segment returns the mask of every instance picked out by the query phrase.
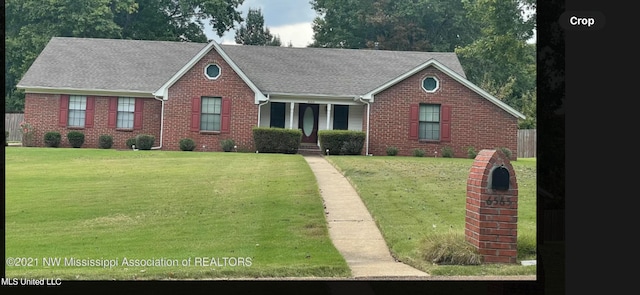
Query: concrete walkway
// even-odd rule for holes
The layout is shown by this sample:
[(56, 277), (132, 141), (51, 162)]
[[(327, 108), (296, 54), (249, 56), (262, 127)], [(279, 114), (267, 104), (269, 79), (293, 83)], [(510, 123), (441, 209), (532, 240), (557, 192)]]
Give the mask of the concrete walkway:
[(357, 193), (348, 180), (323, 157), (319, 155), (305, 155), (304, 157), (315, 174), (325, 206), (326, 218), (328, 223), (329, 233), (333, 243), (345, 259), (351, 269), (354, 278), (376, 278), (415, 279), (429, 277), (427, 273), (420, 271), (405, 264), (395, 261), (373, 219)]

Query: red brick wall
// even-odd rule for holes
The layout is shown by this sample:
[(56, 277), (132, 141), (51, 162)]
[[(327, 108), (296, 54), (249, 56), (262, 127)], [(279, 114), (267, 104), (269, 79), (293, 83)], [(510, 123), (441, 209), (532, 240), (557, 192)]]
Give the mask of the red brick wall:
[[(517, 178), (512, 166), (502, 151), (485, 149), (479, 152), (471, 168), (467, 182), (467, 191), (465, 225), (465, 239), (475, 247), (483, 258), (483, 263), (516, 263), (517, 257), (517, 231), (518, 209), (518, 193)], [(508, 171), (508, 188), (504, 190), (492, 189), (491, 183), (493, 170), (500, 166)]]
[(145, 101), (142, 115), (143, 128), (139, 130), (116, 130), (116, 128), (109, 128), (107, 118), (109, 111), (109, 97), (95, 96), (95, 102), (94, 123), (93, 127), (80, 129), (63, 127), (58, 126), (59, 119), (60, 99), (60, 94), (41, 94), (27, 93), (25, 96), (25, 108), (24, 115), (25, 121), (32, 125), (35, 129), (34, 146), (44, 147), (44, 135), (48, 132), (55, 131), (60, 132), (62, 139), (60, 147), (71, 147), (68, 142), (66, 136), (69, 131), (75, 130), (83, 132), (85, 136), (85, 141), (82, 148), (99, 148), (99, 136), (104, 134), (113, 136), (113, 144), (112, 148), (118, 149), (122, 149), (126, 148), (126, 140), (140, 134), (147, 134), (155, 136), (156, 140), (154, 145), (159, 145), (160, 125), (160, 115), (161, 103), (155, 99), (149, 98), (137, 98)]
[[(422, 149), (426, 151), (425, 156), (434, 156), (435, 151), (441, 156), (442, 148), (448, 146), (453, 149), (454, 157), (467, 157), (467, 148), (472, 145), (477, 152), (483, 149), (492, 149), (498, 147), (506, 147), (512, 151), (512, 160), (517, 156), (517, 118), (500, 108), (434, 67), (430, 67), (408, 78), (375, 96), (375, 101), (371, 104), (370, 133), (370, 141), (369, 152), (374, 155), (386, 155), (386, 146), (394, 146), (399, 148), (399, 155), (413, 155), (413, 149)], [(424, 142), (409, 139), (409, 105), (420, 103), (429, 103), (447, 105), (451, 106), (451, 142)], [(439, 81), (439, 89), (434, 93), (428, 93), (420, 87), (425, 76), (435, 76)]]
[[(179, 150), (179, 141), (184, 138), (191, 138), (196, 142), (196, 151), (203, 151), (202, 145), (206, 145), (206, 151), (222, 151), (220, 141), (224, 139), (233, 139), (239, 149), (254, 150), (252, 129), (257, 123), (258, 106), (254, 104), (254, 93), (249, 87), (222, 58), (216, 51), (212, 50), (195, 65), (169, 89), (168, 100), (165, 104), (165, 120), (163, 140), (163, 150)], [(191, 111), (192, 98), (206, 96), (227, 98), (231, 100), (230, 133), (213, 134), (196, 131), (190, 131)], [(215, 80), (209, 80), (204, 73), (204, 68), (210, 64), (217, 64), (221, 69), (221, 75)]]

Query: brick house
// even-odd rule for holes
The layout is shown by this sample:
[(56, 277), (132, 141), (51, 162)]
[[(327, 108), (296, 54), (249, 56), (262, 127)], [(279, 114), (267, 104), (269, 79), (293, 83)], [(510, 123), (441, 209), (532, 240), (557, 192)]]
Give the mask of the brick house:
[[(514, 158), (517, 153), (517, 119), (524, 119), (523, 115), (467, 80), (455, 53), (251, 46), (153, 41), (53, 37), (16, 87), (26, 90), (25, 120), (36, 128), (36, 146), (42, 146), (45, 132), (57, 131), (64, 135), (71, 130), (81, 130), (85, 135), (85, 147), (98, 148), (98, 137), (103, 134), (113, 135), (115, 148), (126, 148), (126, 140), (140, 134), (150, 134), (156, 137), (154, 149), (179, 150), (179, 139), (192, 138), (196, 143), (198, 151), (221, 151), (220, 140), (233, 139), (240, 149), (253, 150), (252, 130), (254, 126), (302, 129), (304, 142), (318, 145), (317, 130), (342, 129), (365, 131), (367, 135), (363, 154), (386, 155), (387, 146), (399, 147), (399, 155), (411, 155), (414, 149), (424, 149), (429, 156), (447, 146), (453, 149), (455, 157), (466, 157), (469, 145), (477, 149), (503, 147), (509, 148)], [(64, 139), (61, 147), (70, 147)]]

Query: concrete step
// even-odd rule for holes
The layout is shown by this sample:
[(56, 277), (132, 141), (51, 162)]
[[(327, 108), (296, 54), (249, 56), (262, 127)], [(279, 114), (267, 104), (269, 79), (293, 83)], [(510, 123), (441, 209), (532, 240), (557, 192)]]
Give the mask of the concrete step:
[(307, 155), (322, 155), (322, 153), (320, 149), (317, 145), (313, 144), (300, 144), (299, 148), (298, 149), (298, 154)]

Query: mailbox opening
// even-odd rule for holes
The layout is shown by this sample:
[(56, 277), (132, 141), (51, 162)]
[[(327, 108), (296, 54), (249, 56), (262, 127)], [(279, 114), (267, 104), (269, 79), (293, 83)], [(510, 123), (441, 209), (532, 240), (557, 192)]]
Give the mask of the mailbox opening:
[(508, 190), (509, 188), (509, 179), (510, 177), (508, 169), (504, 168), (504, 166), (499, 166), (494, 169), (491, 175), (492, 178), (491, 183), (491, 188), (495, 190)]

